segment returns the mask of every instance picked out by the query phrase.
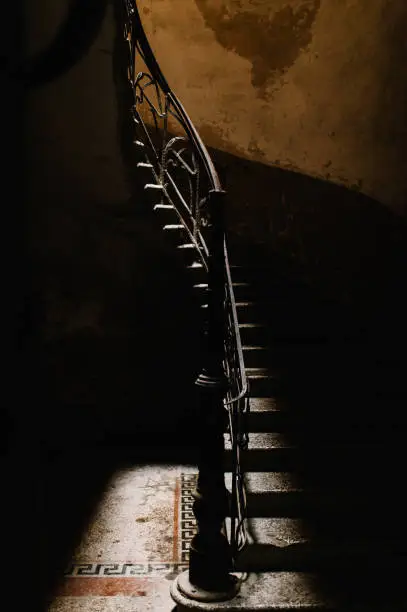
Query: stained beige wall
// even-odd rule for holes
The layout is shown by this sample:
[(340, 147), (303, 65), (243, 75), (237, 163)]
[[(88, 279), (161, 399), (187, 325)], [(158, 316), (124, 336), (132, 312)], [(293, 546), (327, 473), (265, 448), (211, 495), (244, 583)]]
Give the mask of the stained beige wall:
[[(307, 279), (337, 297), (363, 293), (381, 268), (383, 279), (390, 274), (383, 263), (384, 251), (402, 251), (403, 238), (395, 239), (390, 218), (392, 212), (406, 212), (407, 100), (405, 17), (407, 6), (404, 0), (374, 0), (268, 1), (139, 0), (143, 21), (166, 76), (199, 129), (207, 145), (214, 148), (216, 162), (228, 191), (229, 229), (249, 240), (268, 244), (305, 270)], [(93, 328), (98, 334), (103, 320), (102, 295), (111, 284), (130, 283), (135, 269), (144, 283), (140, 267), (133, 266), (133, 241), (142, 245), (147, 232), (124, 237), (118, 217), (127, 215), (130, 191), (120, 145), (119, 118), (126, 115), (129, 102), (115, 87), (115, 38), (117, 31), (111, 3), (99, 32), (86, 55), (58, 79), (28, 93), (26, 120), (29, 206), (32, 249), (44, 275), (48, 330)], [(28, 53), (32, 55), (47, 47), (67, 14), (68, 0), (49, 5), (48, 0), (27, 4)], [(337, 188), (332, 182), (349, 186), (378, 200), (379, 205)], [(328, 180), (327, 185), (287, 172), (279, 172), (275, 167), (288, 168)], [(60, 299), (60, 294), (68, 285), (78, 297)]]
[(184, 104), (207, 144), (248, 159), (295, 170), (360, 190), (386, 204), (395, 211), (406, 212), (407, 104), (407, 3), (403, 0), (230, 0), (141, 0), (140, 5), (144, 24), (167, 79)]
[[(386, 204), (396, 212), (406, 212), (407, 176), (406, 170), (407, 146), (407, 35), (407, 4), (400, 0), (234, 0), (138, 0), (145, 27), (164, 72), (209, 146), (252, 160), (298, 171), (360, 190)], [(48, 133), (64, 142), (58, 150), (68, 156), (63, 162), (65, 169), (83, 182), (90, 163), (94, 166), (97, 155), (110, 179), (100, 183), (104, 198), (107, 190), (124, 198), (121, 168), (117, 164), (116, 111), (111, 62), (115, 28), (111, 6), (99, 36), (87, 56), (64, 77), (50, 84), (29, 99), (43, 144)], [(50, 5), (43, 0), (38, 3), (27, 3), (27, 26), (28, 54), (34, 54), (47, 46), (67, 13), (67, 0)], [(73, 129), (64, 127), (90, 105), (93, 109), (81, 126), (83, 137), (79, 142)]]

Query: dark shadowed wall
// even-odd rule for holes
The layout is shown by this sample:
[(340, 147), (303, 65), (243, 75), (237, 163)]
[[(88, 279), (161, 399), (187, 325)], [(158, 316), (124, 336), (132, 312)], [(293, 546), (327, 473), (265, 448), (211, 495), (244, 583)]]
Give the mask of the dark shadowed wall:
[[(405, 2), (326, 0), (221, 0), (144, 0), (139, 3), (147, 31), (165, 73), (212, 152), (229, 193), (228, 214), (231, 237), (241, 257), (256, 243), (268, 257), (277, 252), (319, 293), (354, 308), (371, 326), (401, 310), (406, 238), (404, 215), (407, 189), (406, 156), (406, 80), (403, 76), (407, 57), (405, 32), (406, 10)], [(140, 381), (148, 380), (151, 387), (162, 373), (173, 342), (178, 343), (180, 357), (174, 373), (188, 366), (192, 379), (197, 367), (188, 359), (192, 344), (187, 322), (188, 300), (181, 300), (173, 288), (184, 284), (155, 226), (142, 214), (143, 202), (130, 178), (123, 136), (128, 120), (128, 100), (124, 96), (125, 67), (120, 49), (122, 32), (115, 20), (112, 2), (41, 2), (26, 4), (26, 57), (40, 59), (62, 29), (69, 44), (55, 46), (50, 63), (37, 61), (37, 83), (26, 92), (27, 219), (32, 330), (43, 350), (33, 381), (41, 380), (51, 399), (66, 405), (127, 405), (125, 415), (131, 414), (139, 393)], [(108, 407), (104, 414), (107, 430), (118, 421)], [(182, 343), (174, 330), (183, 325)], [(72, 23), (72, 6), (78, 8)], [(173, 381), (167, 371), (165, 383)]]

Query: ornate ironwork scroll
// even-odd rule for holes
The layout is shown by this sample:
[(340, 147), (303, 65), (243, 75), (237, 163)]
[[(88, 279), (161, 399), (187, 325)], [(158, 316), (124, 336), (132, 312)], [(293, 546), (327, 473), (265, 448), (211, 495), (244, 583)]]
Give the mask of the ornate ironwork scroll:
[[(220, 233), (213, 226), (222, 217), (214, 213), (213, 207), (220, 199), (213, 196), (223, 194), (218, 176), (207, 150), (187, 113), (169, 86), (159, 66), (145, 34), (135, 0), (124, 0), (125, 10), (125, 38), (128, 48), (128, 79), (132, 94), (132, 115), (135, 131), (135, 145), (139, 148), (141, 159), (137, 166), (148, 170), (150, 177), (145, 187), (156, 193), (158, 206), (171, 208), (186, 231), (204, 268), (208, 273), (208, 288), (210, 293), (211, 272), (214, 254), (208, 251), (214, 243), (212, 235)], [(233, 457), (232, 490), (230, 496), (231, 527), (229, 531), (229, 541), (234, 561), (246, 542), (246, 501), (243, 471), (241, 465), (241, 454), (248, 446), (247, 417), (249, 409), (249, 392), (245, 371), (232, 283), (227, 253), (226, 243), (222, 237), (223, 248), (216, 256), (223, 260), (219, 264), (224, 271), (224, 288), (218, 296), (223, 307), (223, 323), (218, 327), (224, 335), (222, 367), (226, 378), (226, 390), (223, 394), (223, 405), (226, 410)], [(201, 375), (199, 385), (206, 376)]]

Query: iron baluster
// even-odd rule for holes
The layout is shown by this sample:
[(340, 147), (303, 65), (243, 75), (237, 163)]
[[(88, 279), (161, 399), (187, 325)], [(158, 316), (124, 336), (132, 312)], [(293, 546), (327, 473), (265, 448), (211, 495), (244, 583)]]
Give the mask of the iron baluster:
[[(231, 573), (237, 556), (246, 543), (246, 504), (243, 472), (240, 458), (247, 445), (248, 385), (245, 372), (236, 308), (226, 246), (223, 212), (225, 196), (209, 153), (184, 108), (169, 86), (152, 51), (142, 25), (135, 0), (124, 0), (126, 25), (125, 30), (129, 67), (128, 78), (133, 97), (133, 125), (137, 135), (135, 142), (143, 159), (137, 166), (149, 175), (145, 186), (159, 203), (153, 209), (175, 216), (173, 224), (167, 227), (183, 228), (190, 247), (194, 247), (198, 259), (189, 267), (201, 269), (206, 276), (198, 286), (206, 287), (208, 298), (206, 330), (207, 350), (203, 369), (196, 382), (199, 422), (196, 434), (200, 450), (199, 463), (199, 476), (194, 496), (194, 509), (198, 530), (191, 544), (189, 571), (180, 575), (172, 585), (172, 596), (178, 604), (180, 598), (207, 601), (218, 601), (233, 597), (239, 586)], [(231, 437), (232, 457), (232, 488), (230, 496), (225, 486), (224, 473), (224, 431)], [(225, 518), (231, 509), (231, 529), (227, 534)]]

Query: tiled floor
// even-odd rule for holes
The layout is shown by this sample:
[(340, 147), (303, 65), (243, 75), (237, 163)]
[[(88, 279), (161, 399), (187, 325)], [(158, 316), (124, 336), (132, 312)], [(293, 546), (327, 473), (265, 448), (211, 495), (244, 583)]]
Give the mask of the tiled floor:
[(117, 612), (172, 611), (175, 605), (170, 596), (169, 589), (171, 582), (178, 573), (186, 568), (192, 519), (190, 492), (196, 470), (188, 466), (138, 466), (116, 471), (107, 484), (99, 505), (87, 527), (69, 565), (49, 606), (49, 612)]

